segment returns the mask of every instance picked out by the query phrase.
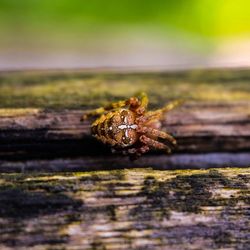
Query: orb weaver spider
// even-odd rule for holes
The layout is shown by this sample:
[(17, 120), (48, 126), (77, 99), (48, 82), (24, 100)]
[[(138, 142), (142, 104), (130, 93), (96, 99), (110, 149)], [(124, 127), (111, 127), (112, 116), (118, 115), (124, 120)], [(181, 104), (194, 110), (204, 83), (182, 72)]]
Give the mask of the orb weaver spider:
[(152, 149), (164, 150), (168, 153), (171, 153), (171, 149), (175, 147), (177, 143), (173, 136), (168, 133), (159, 130), (159, 125), (164, 113), (168, 112), (178, 105), (179, 105), (180, 101), (175, 101), (168, 104), (163, 108), (152, 111), (147, 111), (148, 102), (148, 98), (145, 93), (141, 93), (139, 98), (135, 97), (132, 97), (126, 100), (115, 102), (103, 107), (98, 108), (83, 115), (82, 120), (84, 120), (91, 116), (101, 116), (92, 123), (91, 128), (92, 134), (100, 141), (111, 146), (112, 152), (119, 152), (130, 156), (131, 159), (135, 159)]

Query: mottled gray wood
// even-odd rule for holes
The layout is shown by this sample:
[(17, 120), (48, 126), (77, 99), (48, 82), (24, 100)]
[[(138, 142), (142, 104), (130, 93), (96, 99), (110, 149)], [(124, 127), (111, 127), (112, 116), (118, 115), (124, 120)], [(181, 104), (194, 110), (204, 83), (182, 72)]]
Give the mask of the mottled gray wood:
[(250, 169), (234, 169), (161, 171), (144, 168), (140, 169), (80, 172), (75, 173), (7, 174), (0, 174), (0, 248), (24, 250), (59, 249), (79, 250), (88, 249), (191, 249), (248, 249), (250, 236), (249, 226), (250, 192)]

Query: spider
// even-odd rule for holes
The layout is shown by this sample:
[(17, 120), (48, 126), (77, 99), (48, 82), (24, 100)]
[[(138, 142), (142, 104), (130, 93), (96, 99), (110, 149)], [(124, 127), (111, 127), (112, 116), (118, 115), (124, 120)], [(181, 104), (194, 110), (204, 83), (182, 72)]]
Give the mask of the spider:
[(171, 135), (165, 132), (158, 130), (160, 126), (160, 121), (165, 113), (169, 111), (179, 104), (179, 101), (172, 102), (160, 109), (153, 111), (147, 111), (148, 102), (148, 98), (145, 93), (141, 93), (139, 97), (132, 97), (126, 100), (115, 102), (103, 107), (91, 111), (85, 114), (81, 119), (84, 120), (91, 116), (100, 116), (91, 124), (91, 132), (96, 138), (105, 144), (109, 144), (111, 146), (112, 152), (119, 152), (130, 156), (130, 159), (137, 159), (138, 157), (152, 149), (164, 150), (168, 153), (171, 153), (171, 148), (175, 147), (177, 142)]

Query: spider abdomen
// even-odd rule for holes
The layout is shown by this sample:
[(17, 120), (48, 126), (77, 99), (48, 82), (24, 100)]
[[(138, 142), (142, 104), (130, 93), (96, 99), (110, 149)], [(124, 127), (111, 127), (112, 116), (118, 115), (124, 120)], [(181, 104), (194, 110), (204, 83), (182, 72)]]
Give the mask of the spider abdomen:
[(138, 140), (138, 136), (136, 131), (137, 127), (137, 124), (135, 124), (135, 115), (132, 111), (125, 109), (122, 109), (113, 111), (103, 115), (97, 120), (92, 124), (92, 132), (95, 137), (105, 143), (109, 144), (113, 146), (120, 147), (122, 148), (131, 146)]

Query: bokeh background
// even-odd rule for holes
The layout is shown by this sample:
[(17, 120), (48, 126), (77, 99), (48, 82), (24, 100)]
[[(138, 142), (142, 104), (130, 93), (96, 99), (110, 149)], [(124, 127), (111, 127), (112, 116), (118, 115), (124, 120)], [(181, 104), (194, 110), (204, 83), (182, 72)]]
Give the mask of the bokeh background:
[(0, 0), (0, 70), (51, 68), (95, 68), (170, 69), (201, 67), (243, 67), (250, 66), (250, 0), (152, 0), (154, 1), (138, 0), (56, 0)]

